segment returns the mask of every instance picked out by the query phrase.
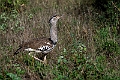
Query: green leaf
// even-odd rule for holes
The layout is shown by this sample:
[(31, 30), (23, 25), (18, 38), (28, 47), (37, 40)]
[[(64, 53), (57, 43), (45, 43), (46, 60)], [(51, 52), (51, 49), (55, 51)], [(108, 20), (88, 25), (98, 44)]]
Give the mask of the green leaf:
[(0, 74), (0, 80), (4, 78), (3, 77), (1, 73)]
[(11, 73), (7, 73), (7, 77), (8, 76), (13, 80), (23, 80), (15, 74)]

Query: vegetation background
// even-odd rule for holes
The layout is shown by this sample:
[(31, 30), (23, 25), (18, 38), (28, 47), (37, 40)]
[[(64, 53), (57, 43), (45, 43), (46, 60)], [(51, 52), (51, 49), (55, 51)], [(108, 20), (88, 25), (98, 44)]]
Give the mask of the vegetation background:
[[(119, 0), (0, 0), (0, 80), (120, 80), (120, 4)], [(49, 30), (50, 28), (48, 22), (49, 18), (56, 14), (64, 16), (59, 20), (58, 24), (58, 43), (55, 49), (47, 56), (48, 63), (49, 64), (45, 65), (39, 62), (28, 56), (27, 52), (22, 52), (15, 56), (13, 54), (20, 44), (34, 38), (43, 37), (49, 37)]]

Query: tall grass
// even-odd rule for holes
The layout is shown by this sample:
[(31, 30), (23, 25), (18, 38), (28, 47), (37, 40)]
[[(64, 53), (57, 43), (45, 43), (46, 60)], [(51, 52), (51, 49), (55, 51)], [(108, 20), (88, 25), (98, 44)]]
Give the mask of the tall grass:
[[(16, 7), (12, 7), (9, 11), (3, 12), (1, 12), (0, 17), (0, 79), (16, 80), (29, 80), (27, 79), (36, 80), (97, 80), (108, 80), (112, 79), (119, 80), (120, 73), (119, 68), (120, 63), (119, 56), (120, 47), (118, 43), (119, 43), (119, 28), (118, 30), (119, 22), (119, 11), (116, 12), (116, 10), (113, 5), (109, 4), (106, 11), (107, 13), (111, 11), (109, 11), (109, 7), (116, 13), (115, 17), (113, 13), (106, 14), (110, 16), (111, 17), (107, 18), (104, 16), (106, 15), (104, 12), (96, 10), (96, 9), (93, 5), (95, 1), (91, 0), (90, 2), (81, 0), (75, 0), (77, 1), (71, 0), (67, 1), (67, 0), (62, 1), (56, 0), (48, 0), (50, 1), (44, 0), (33, 0), (35, 1), (21, 2), (16, 4)], [(19, 44), (28, 41), (33, 38), (45, 37), (49, 37), (49, 30), (50, 28), (48, 22), (49, 18), (55, 14), (62, 15), (64, 16), (59, 20), (58, 24), (58, 43), (55, 49), (50, 53), (47, 55), (48, 64), (46, 65), (43, 64), (27, 55), (27, 52), (22, 52), (16, 56), (13, 56), (14, 51), (18, 48)], [(113, 19), (115, 24), (112, 23)], [(109, 15), (112, 14), (112, 17)], [(1, 6), (4, 7), (5, 9), (5, 6)]]

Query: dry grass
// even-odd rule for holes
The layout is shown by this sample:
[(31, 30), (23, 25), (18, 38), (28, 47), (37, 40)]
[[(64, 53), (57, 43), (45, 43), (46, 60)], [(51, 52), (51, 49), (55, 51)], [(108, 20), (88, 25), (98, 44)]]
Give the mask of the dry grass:
[[(21, 77), (22, 77), (22, 80), (41, 80), (39, 79), (47, 80), (51, 80), (56, 77), (53, 73), (52, 71), (58, 64), (58, 60), (59, 56), (63, 55), (63, 50), (65, 49), (67, 50), (67, 54), (66, 58), (70, 58), (71, 53), (70, 50), (74, 47), (69, 46), (72, 45), (74, 40), (82, 42), (87, 48), (87, 50), (84, 54), (87, 56), (85, 57), (90, 57), (91, 61), (95, 62), (96, 58), (96, 46), (94, 40), (94, 36), (96, 36), (96, 30), (94, 26), (93, 18), (95, 18), (94, 14), (92, 11), (93, 7), (89, 6), (89, 9), (87, 5), (83, 7), (82, 6), (84, 3), (80, 0), (75, 1), (73, 0), (66, 0), (62, 1), (58, 0), (33, 0), (35, 1), (30, 1), (26, 4), (20, 8), (20, 10), (15, 19), (9, 19), (12, 21), (8, 21), (8, 28), (6, 32), (0, 31), (0, 58), (1, 62), (0, 63), (0, 68), (3, 76), (4, 75), (5, 75), (5, 72), (11, 72), (16, 73)], [(49, 37), (49, 30), (50, 28), (48, 22), (49, 18), (55, 14), (62, 15), (63, 15), (63, 18), (59, 20), (58, 25), (58, 43), (56, 47), (47, 57), (48, 61), (48, 65), (44, 65), (35, 60), (31, 58), (27, 55), (27, 52), (22, 52), (16, 56), (13, 56), (13, 54), (18, 47), (23, 41), (25, 42), (30, 40), (31, 39), (41, 37)], [(18, 71), (15, 69), (18, 68), (20, 67), (21, 71), (26, 71), (22, 74), (23, 73), (17, 73)], [(120, 63), (115, 63), (117, 64), (116, 66), (119, 70), (118, 66)], [(73, 63), (69, 66), (73, 67)], [(84, 66), (83, 68), (83, 73), (84, 71)], [(18, 28), (18, 30), (14, 29)]]

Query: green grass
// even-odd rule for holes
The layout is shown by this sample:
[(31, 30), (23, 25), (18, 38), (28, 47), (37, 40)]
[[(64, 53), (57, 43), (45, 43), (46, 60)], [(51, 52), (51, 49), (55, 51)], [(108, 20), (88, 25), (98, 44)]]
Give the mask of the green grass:
[[(108, 0), (108, 4), (104, 4), (106, 10), (105, 12), (100, 9), (93, 6), (95, 0), (88, 1), (78, 0), (75, 1), (73, 0), (66, 1), (68, 0), (60, 1), (53, 0), (47, 1), (37, 0), (25, 2), (21, 2), (21, 0), (17, 0), (16, 5), (14, 2), (14, 7), (1, 6), (0, 13), (0, 69), (0, 80), (29, 80), (27, 79), (36, 80), (120, 80), (120, 56), (120, 52), (119, 19), (119, 3), (113, 1), (114, 5)], [(13, 57), (13, 54), (20, 44), (24, 41), (28, 41), (33, 38), (44, 37), (49, 37), (49, 30), (50, 28), (48, 22), (49, 18), (55, 14), (59, 14), (60, 15), (64, 14), (62, 18), (58, 22), (58, 43), (54, 50), (47, 56), (48, 65), (45, 65), (35, 60), (26, 53), (28, 52), (19, 52), (21, 53)], [(23, 4), (23, 6), (19, 6)], [(116, 10), (115, 5), (117, 8)]]

